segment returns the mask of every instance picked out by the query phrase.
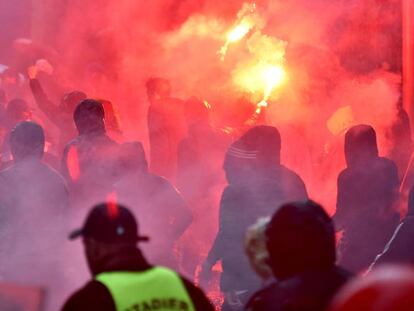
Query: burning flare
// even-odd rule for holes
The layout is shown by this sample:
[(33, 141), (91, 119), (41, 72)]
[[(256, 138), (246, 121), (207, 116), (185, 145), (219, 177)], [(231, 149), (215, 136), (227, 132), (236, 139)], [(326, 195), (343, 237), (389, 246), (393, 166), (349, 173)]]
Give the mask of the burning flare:
[(239, 41), (245, 37), (256, 25), (255, 16), (254, 16), (256, 9), (256, 3), (245, 3), (242, 8), (238, 13), (238, 20), (233, 28), (227, 33), (226, 40), (224, 44), (220, 49), (218, 53), (222, 61), (223, 61), (227, 53), (228, 48), (230, 44)]

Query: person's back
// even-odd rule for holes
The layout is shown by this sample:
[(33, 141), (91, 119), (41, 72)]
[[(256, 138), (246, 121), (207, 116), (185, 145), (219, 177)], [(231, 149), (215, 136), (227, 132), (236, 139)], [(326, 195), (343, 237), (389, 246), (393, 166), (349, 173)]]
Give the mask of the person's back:
[(185, 134), (184, 104), (181, 100), (170, 97), (170, 86), (168, 81), (160, 78), (149, 79), (146, 86), (150, 103), (148, 111), (148, 125), (150, 148), (150, 170), (155, 173), (172, 180), (176, 177), (178, 144), (184, 138)]
[(97, 100), (86, 99), (79, 104), (75, 110), (74, 115), (74, 119), (79, 132), (79, 136), (67, 144), (64, 151), (62, 163), (62, 168), (64, 175), (70, 183), (71, 189), (77, 200), (82, 201), (83, 206), (89, 201), (103, 200), (108, 193), (115, 179), (118, 150), (118, 144), (116, 143), (107, 136), (104, 121), (105, 116), (102, 104)]
[[(174, 187), (165, 178), (149, 173), (142, 144), (138, 142), (124, 143), (120, 148), (121, 162), (121, 177), (115, 186), (115, 191), (119, 200), (129, 205), (134, 207), (135, 212), (142, 218), (143, 229), (154, 237), (153, 243), (144, 248), (150, 259), (157, 263), (172, 267), (177, 267), (177, 263), (173, 254), (173, 250), (174, 244), (179, 238), (191, 222), (191, 215), (186, 203)], [(160, 236), (159, 232), (165, 233)]]
[(350, 129), (345, 138), (345, 153), (347, 161), (347, 168), (338, 176), (338, 186), (337, 209), (334, 218), (339, 230), (345, 230), (340, 245), (341, 254), (340, 261), (344, 266), (352, 271), (357, 272), (368, 267), (387, 242), (399, 221), (399, 215), (393, 209), (398, 191), (398, 174), (396, 165), (390, 160), (378, 156), (378, 151), (376, 143), (376, 135), (374, 129), (368, 126), (362, 125)]
[(334, 228), (331, 220), (322, 207), (311, 201), (290, 203), (283, 205), (276, 211), (266, 229), (266, 243), (269, 257), (268, 263), (276, 280), (271, 284), (254, 294), (245, 308), (252, 311), (279, 310), (284, 311), (324, 311), (335, 293), (346, 283), (350, 276), (348, 272), (335, 265), (335, 237)]
[(298, 175), (280, 164), (280, 136), (276, 128), (266, 126), (259, 126), (250, 130), (230, 147), (226, 157), (224, 166), (229, 184), (223, 191), (220, 206), (220, 214), (219, 231), (202, 270), (209, 270), (218, 260), (222, 259), (223, 271), (221, 279), (221, 290), (227, 292), (242, 290), (254, 290), (261, 284), (256, 276), (245, 272), (249, 270), (249, 264), (244, 255), (243, 242), (247, 228), (255, 222), (257, 218), (271, 215), (281, 204), (294, 200), (302, 200), (307, 198), (305, 185)]
[(135, 218), (127, 208), (112, 202), (105, 204), (99, 204), (90, 212), (82, 228), (73, 232), (70, 237), (74, 238), (82, 236), (88, 264), (94, 278), (69, 298), (65, 303), (62, 310), (67, 311), (99, 310), (103, 311), (140, 310), (152, 309), (163, 310), (179, 309), (191, 311), (199, 310), (212, 311), (212, 307), (202, 291), (170, 269), (149, 264), (136, 244), (140, 242), (148, 241), (147, 237), (138, 235), (138, 228)]
[(62, 258), (60, 232), (65, 226), (64, 214), (69, 204), (67, 188), (64, 179), (54, 170), (42, 162), (44, 143), (44, 133), (40, 126), (31, 122), (20, 122), (10, 134), (10, 143), (14, 164), (8, 168), (0, 172), (0, 200), (2, 208), (1, 218), (2, 224), (2, 253), (9, 259), (1, 264), (2, 276), (6, 281), (34, 285), (43, 285), (50, 293), (48, 307), (53, 310), (56, 297), (55, 287), (61, 280), (62, 274), (59, 270)]

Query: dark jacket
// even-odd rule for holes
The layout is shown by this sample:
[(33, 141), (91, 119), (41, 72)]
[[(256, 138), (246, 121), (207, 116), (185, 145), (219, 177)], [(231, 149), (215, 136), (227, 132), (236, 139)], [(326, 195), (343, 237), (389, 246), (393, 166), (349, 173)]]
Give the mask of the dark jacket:
[[(115, 305), (111, 295), (107, 288), (101, 283), (95, 280), (91, 280), (81, 289), (76, 292), (67, 300), (62, 309), (64, 311), (84, 311), (89, 310), (112, 311), (116, 311)], [(136, 251), (129, 252), (107, 262), (103, 267), (99, 273), (113, 271), (145, 271), (152, 268), (152, 267), (145, 259), (139, 250), (134, 250)], [(181, 277), (181, 279), (193, 303), (196, 310), (210, 311), (214, 310), (208, 299), (201, 290), (185, 279)]]
[[(131, 171), (123, 176), (115, 185), (116, 192), (119, 200), (133, 209), (135, 213), (139, 216), (141, 225), (139, 230), (152, 237), (151, 242), (143, 246), (143, 249), (152, 262), (174, 268), (178, 268), (174, 255), (173, 248), (175, 243), (180, 237), (191, 223), (192, 218), (191, 213), (186, 203), (178, 191), (173, 187), (169, 181), (162, 177), (146, 172), (135, 172)], [(162, 235), (158, 234), (163, 231)]]
[(414, 239), (414, 188), (412, 188), (409, 194), (408, 205), (408, 212), (405, 218), (401, 222), (395, 231), (392, 237), (381, 254), (378, 255), (375, 261), (370, 268), (374, 268), (379, 265), (389, 263), (403, 263), (407, 264), (414, 265), (414, 254), (412, 246)]
[(112, 185), (116, 178), (117, 164), (117, 159), (119, 151), (119, 145), (115, 142), (105, 133), (91, 133), (89, 134), (82, 134), (67, 144), (64, 150), (62, 161), (62, 171), (63, 175), (68, 181), (71, 193), (79, 201), (83, 201), (83, 205), (94, 204), (98, 201), (105, 200), (108, 194), (111, 190)]
[(368, 126), (360, 125), (349, 130), (345, 138), (345, 153), (348, 167), (339, 174), (338, 181), (337, 208), (334, 217), (335, 224), (338, 230), (344, 230), (343, 237), (340, 242), (340, 265), (354, 273), (368, 267), (375, 257), (384, 247), (398, 223), (399, 219), (398, 213), (394, 211), (393, 206), (398, 194), (399, 179), (396, 165), (390, 160), (378, 156), (375, 130)]
[(246, 307), (246, 310), (253, 311), (322, 311), (326, 309), (335, 293), (346, 283), (350, 276), (347, 272), (337, 267), (324, 271), (313, 271), (278, 282), (275, 282), (258, 292), (251, 298)]
[(280, 164), (280, 136), (276, 129), (271, 127), (259, 126), (249, 131), (238, 141), (231, 146), (226, 156), (225, 165), (226, 174), (229, 184), (223, 192), (220, 204), (219, 230), (214, 243), (208, 255), (207, 262), (211, 265), (222, 259), (223, 271), (221, 278), (221, 291), (242, 290), (254, 290), (260, 285), (260, 281), (251, 270), (243, 247), (246, 230), (251, 225), (260, 217), (269, 216), (282, 204), (290, 201), (305, 200), (307, 196), (305, 185), (299, 176), (292, 171)]

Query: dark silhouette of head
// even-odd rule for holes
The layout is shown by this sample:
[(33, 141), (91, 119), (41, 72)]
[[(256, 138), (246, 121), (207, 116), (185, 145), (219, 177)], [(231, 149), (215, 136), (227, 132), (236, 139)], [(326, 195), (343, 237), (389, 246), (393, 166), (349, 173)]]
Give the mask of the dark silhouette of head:
[(119, 158), (121, 170), (126, 173), (135, 173), (133, 172), (148, 173), (148, 164), (146, 158), (144, 149), (142, 143), (137, 141), (132, 142), (123, 143), (120, 147), (120, 154)]
[(9, 101), (6, 108), (6, 113), (7, 121), (11, 127), (15, 126), (18, 122), (30, 120), (32, 117), (32, 113), (30, 108), (28, 104), (25, 100), (18, 98), (16, 98)]
[(368, 162), (374, 158), (378, 157), (378, 151), (376, 135), (374, 128), (368, 125), (358, 125), (351, 128), (346, 132), (345, 137), (345, 156), (348, 167), (357, 166), (362, 165)]
[(336, 260), (335, 245), (335, 232), (333, 224), (330, 218), (321, 206), (312, 201), (306, 201), (304, 202), (295, 202), (282, 205), (274, 214), (266, 230), (266, 243), (269, 254), (269, 263), (276, 278), (282, 280), (311, 271), (315, 271), (328, 269), (334, 266)]
[(170, 83), (167, 79), (156, 77), (155, 78), (151, 78), (147, 80), (146, 85), (148, 99), (151, 101), (157, 99), (167, 98), (170, 97), (171, 91), (171, 87)]
[(99, 101), (91, 99), (85, 99), (78, 104), (74, 112), (74, 120), (77, 128), (80, 135), (87, 134), (101, 134), (106, 132), (105, 127), (105, 121), (104, 123), (105, 116), (104, 109), (102, 105)]
[(72, 232), (69, 237), (71, 239), (82, 237), (83, 239), (87, 261), (90, 269), (93, 275), (101, 273), (108, 263), (115, 259), (124, 252), (137, 249), (137, 242), (148, 241), (148, 237), (138, 235), (138, 223), (131, 211), (126, 207), (114, 202), (109, 202), (96, 205), (91, 209), (82, 227)]
[(73, 91), (64, 95), (61, 100), (61, 105), (62, 109), (71, 114), (74, 112), (78, 104), (83, 100), (87, 98), (86, 94), (84, 92), (78, 91)]
[(28, 121), (24, 121), (17, 124), (13, 130), (11, 131), (9, 141), (12, 155), (15, 162), (19, 162), (24, 160), (33, 159), (40, 160), (43, 156), (44, 152), (45, 140), (44, 132), (41, 126), (33, 122)]
[(249, 130), (238, 140), (231, 145), (225, 157), (224, 168), (226, 172), (226, 177), (230, 183), (236, 183), (247, 178), (254, 173), (264, 173), (277, 166), (280, 165), (281, 139), (279, 131), (275, 127), (267, 126), (256, 126)]

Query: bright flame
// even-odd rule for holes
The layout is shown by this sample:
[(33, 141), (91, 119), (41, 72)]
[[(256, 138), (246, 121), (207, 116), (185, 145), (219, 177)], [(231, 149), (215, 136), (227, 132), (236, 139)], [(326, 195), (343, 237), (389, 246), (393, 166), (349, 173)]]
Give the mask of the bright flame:
[(220, 49), (218, 53), (221, 57), (222, 62), (226, 55), (228, 48), (230, 44), (239, 41), (245, 37), (253, 28), (257, 27), (258, 19), (256, 12), (256, 3), (244, 3), (237, 15), (238, 19), (233, 28), (228, 31), (226, 37), (226, 41)]
[(219, 55), (221, 55), (221, 60), (224, 60), (224, 58), (227, 52), (228, 48), (230, 44), (239, 41), (245, 37), (250, 31), (254, 26), (254, 24), (253, 20), (247, 17), (244, 17), (240, 22), (239, 24), (229, 31), (227, 35), (227, 39), (225, 43), (221, 48), (219, 52)]
[(286, 73), (283, 67), (281, 66), (273, 65), (269, 65), (263, 69), (262, 76), (263, 81), (265, 85), (264, 96), (264, 101), (268, 100), (274, 88), (281, 85), (284, 81), (286, 78)]
[(227, 35), (227, 43), (232, 43), (240, 40), (248, 34), (251, 29), (252, 29), (253, 25), (248, 19), (243, 19), (241, 23), (231, 30)]

